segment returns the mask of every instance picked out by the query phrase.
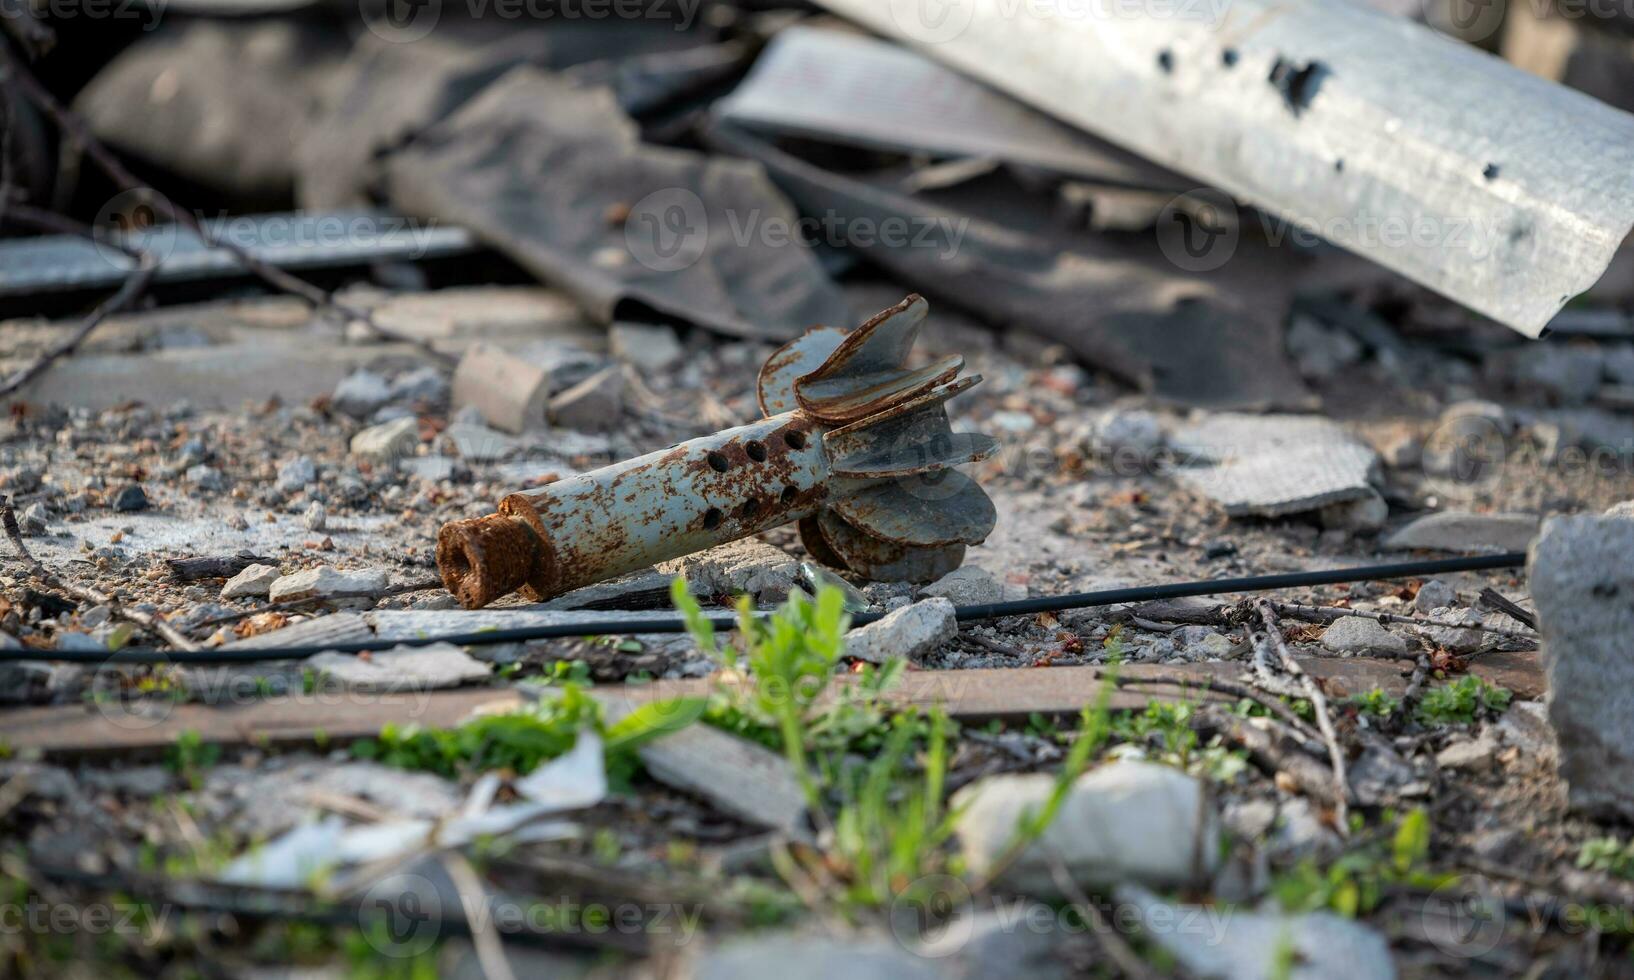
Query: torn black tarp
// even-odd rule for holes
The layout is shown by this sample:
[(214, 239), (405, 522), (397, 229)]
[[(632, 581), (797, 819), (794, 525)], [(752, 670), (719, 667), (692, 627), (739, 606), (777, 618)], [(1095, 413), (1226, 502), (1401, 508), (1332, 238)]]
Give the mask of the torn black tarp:
[(824, 274), (808, 248), (778, 246), (735, 233), (747, 223), (776, 222), (792, 227), (799, 216), (756, 163), (643, 144), (636, 127), (606, 88), (581, 89), (537, 69), (518, 67), (385, 161), (386, 187), (393, 206), (411, 215), (459, 224), (545, 281), (569, 292), (588, 313), (604, 321), (646, 310), (739, 336), (789, 337), (817, 323), (849, 323), (852, 318), (838, 289)]
[[(1308, 408), (1314, 399), (1285, 355), (1282, 326), (1291, 300), (1291, 254), (1239, 242), (1240, 253), (1224, 266), (1203, 274), (1189, 273), (1166, 260), (1151, 238), (1101, 236), (1071, 228), (1051, 211), (1051, 198), (1024, 190), (1002, 169), (939, 190), (910, 194), (900, 191), (901, 169), (846, 175), (826, 170), (742, 130), (717, 122), (708, 133), (712, 146), (759, 161), (806, 215), (909, 287), (967, 309), (995, 328), (1022, 327), (1061, 343), (1088, 364), (1174, 403), (1218, 409)], [(901, 229), (903, 241), (889, 240), (880, 229)], [(847, 232), (862, 229), (871, 233), (865, 238)]]

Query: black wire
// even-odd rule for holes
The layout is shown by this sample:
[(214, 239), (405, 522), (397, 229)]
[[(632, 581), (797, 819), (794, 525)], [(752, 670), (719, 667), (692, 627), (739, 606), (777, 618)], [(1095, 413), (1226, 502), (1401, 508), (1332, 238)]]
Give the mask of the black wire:
[[(111, 654), (100, 651), (0, 651), (0, 663), (44, 659), (74, 663), (121, 664), (217, 664), (305, 658), (325, 652), (352, 653), (447, 643), (458, 646), (483, 646), (536, 640), (604, 635), (676, 634), (688, 631), (685, 621), (676, 615), (661, 618), (590, 621), (385, 640), (272, 647), (229, 647), (196, 651), (169, 651), (134, 647)], [(1108, 590), (957, 607), (956, 616), (961, 622), (1143, 601), (1349, 583), (1524, 566), (1527, 556), (1519, 551), (1492, 555), (1417, 561), (1329, 570), (1205, 580)], [(729, 630), (736, 628), (736, 617), (729, 615), (705, 616), (716, 629)], [(881, 620), (885, 613), (858, 613), (851, 616), (853, 627)]]

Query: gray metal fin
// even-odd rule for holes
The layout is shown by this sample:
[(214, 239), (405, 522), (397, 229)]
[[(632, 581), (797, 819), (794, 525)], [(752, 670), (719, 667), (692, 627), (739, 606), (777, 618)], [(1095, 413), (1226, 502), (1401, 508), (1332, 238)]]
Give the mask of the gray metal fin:
[(829, 507), (860, 533), (898, 544), (919, 547), (981, 544), (996, 525), (996, 509), (988, 496), (974, 480), (957, 470), (947, 470), (890, 480), (836, 501)]
[(799, 406), (815, 417), (832, 424), (842, 424), (866, 418), (895, 403), (915, 397), (955, 377), (963, 366), (963, 357), (951, 354), (918, 369), (907, 369), (906, 362), (928, 312), (928, 304), (919, 295), (911, 295), (899, 303), (875, 316), (851, 333), (817, 369), (795, 381), (794, 387)]

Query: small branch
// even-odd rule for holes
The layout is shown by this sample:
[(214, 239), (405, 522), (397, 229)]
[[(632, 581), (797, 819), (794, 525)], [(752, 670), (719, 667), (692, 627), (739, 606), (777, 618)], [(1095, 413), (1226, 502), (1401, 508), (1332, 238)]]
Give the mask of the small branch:
[(1119, 676), (1110, 678), (1103, 673), (1098, 673), (1096, 677), (1104, 682), (1109, 680), (1120, 688), (1157, 685), (1195, 688), (1239, 698), (1246, 698), (1263, 707), (1312, 743), (1321, 743), (1321, 734), (1296, 713), (1288, 704), (1249, 685), (1223, 679), (1189, 677), (1181, 674), (1138, 677)]
[(457, 852), (444, 851), (438, 857), (461, 899), (463, 908), (475, 910), (475, 915), (467, 915), (472, 924), (472, 940), (481, 970), (486, 980), (515, 980), (502, 940), (489, 915), (485, 914), (489, 901), (487, 892), (473, 867), (463, 855)]
[(1484, 608), (1495, 610), (1508, 616), (1535, 631), (1539, 628), (1535, 615), (1490, 587), (1483, 589), (1479, 595), (1479, 604)]
[(221, 556), (195, 556), (165, 559), (173, 578), (179, 582), (190, 582), (214, 578), (231, 578), (252, 565), (261, 564), (277, 566), (278, 562), (274, 558), (258, 556), (246, 550), (233, 555)]
[(1348, 810), (1349, 787), (1346, 772), (1344, 751), (1338, 740), (1327, 701), (1322, 689), (1302, 668), (1292, 654), (1283, 638), (1275, 610), (1266, 599), (1258, 599), (1255, 607), (1264, 623), (1267, 643), (1279, 659), (1283, 669), (1300, 682), (1315, 712), (1317, 725), (1328, 747), (1335, 786), (1338, 831), (1342, 837), (1349, 837)]
[(430, 342), (411, 337), (380, 325), (369, 312), (341, 302), (331, 293), (264, 261), (236, 243), (219, 238), (190, 213), (176, 206), (168, 197), (148, 187), (124, 166), (116, 156), (97, 140), (83, 120), (58, 101), (16, 57), (0, 45), (0, 81), (13, 83), (19, 91), (51, 119), (61, 132), (75, 141), (88, 157), (121, 189), (147, 192), (155, 208), (166, 218), (194, 233), (208, 247), (227, 251), (249, 271), (276, 289), (297, 296), (315, 307), (332, 309), (346, 320), (359, 322), (381, 339), (413, 346), (431, 359), (446, 366), (454, 365), (456, 358), (435, 348)]
[(113, 616), (136, 624), (160, 636), (180, 650), (189, 651), (198, 649), (195, 644), (160, 617), (125, 608), (107, 595), (95, 589), (66, 582), (32, 555), (23, 540), (11, 499), (8, 495), (0, 505), (0, 523), (18, 556), (27, 564), (34, 575), (51, 587), (94, 605), (107, 605)]
[(1269, 602), (1273, 609), (1279, 614), (1291, 619), (1309, 622), (1330, 623), (1342, 618), (1357, 617), (1372, 619), (1382, 624), (1392, 623), (1426, 627), (1439, 627), (1457, 629), (1476, 629), (1506, 638), (1534, 642), (1539, 638), (1535, 633), (1421, 618), (1385, 612), (1366, 611), (1342, 607), (1275, 602)]

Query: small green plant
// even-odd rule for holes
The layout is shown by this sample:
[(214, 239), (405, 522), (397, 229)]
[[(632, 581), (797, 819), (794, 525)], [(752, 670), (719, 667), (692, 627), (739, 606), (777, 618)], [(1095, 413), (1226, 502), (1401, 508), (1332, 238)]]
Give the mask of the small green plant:
[(1507, 708), (1512, 698), (1512, 693), (1506, 689), (1489, 683), (1476, 675), (1465, 675), (1448, 683), (1426, 691), (1418, 704), (1416, 718), (1422, 725), (1474, 723), (1478, 715), (1500, 713)]
[(1612, 837), (1601, 837), (1588, 840), (1581, 847), (1576, 862), (1578, 868), (1609, 874), (1621, 878), (1634, 880), (1634, 841), (1622, 842)]
[(1379, 688), (1375, 688), (1349, 700), (1361, 714), (1382, 719), (1391, 717), (1400, 709), (1401, 701)]
[(1430, 845), (1430, 823), (1426, 810), (1416, 808), (1399, 820), (1387, 848), (1377, 839), (1348, 851), (1324, 868), (1311, 858), (1272, 880), (1271, 892), (1287, 912), (1303, 913), (1326, 908), (1351, 918), (1374, 910), (1388, 888), (1400, 886), (1432, 890), (1453, 879), (1453, 875), (1432, 872), (1425, 867)]
[(221, 751), (219, 744), (205, 743), (197, 730), (188, 729), (179, 733), (165, 755), (166, 765), (185, 780), (196, 791), (202, 784), (203, 772), (219, 759)]
[(1247, 753), (1227, 747), (1218, 734), (1204, 744), (1191, 724), (1197, 707), (1193, 702), (1166, 701), (1153, 698), (1142, 712), (1119, 712), (1112, 715), (1111, 730), (1115, 739), (1151, 750), (1155, 760), (1191, 773), (1224, 782), (1231, 782), (1247, 768)]

